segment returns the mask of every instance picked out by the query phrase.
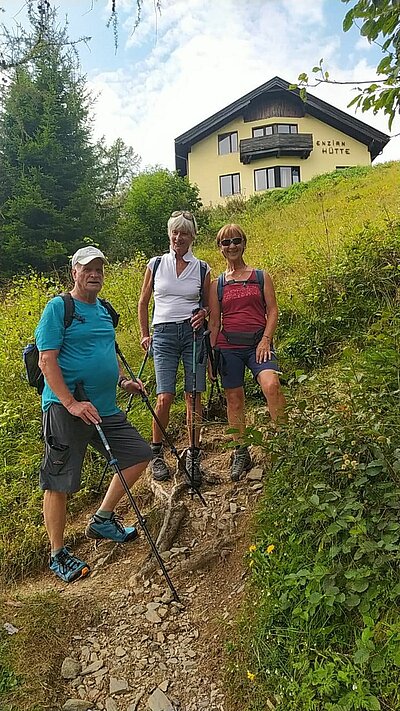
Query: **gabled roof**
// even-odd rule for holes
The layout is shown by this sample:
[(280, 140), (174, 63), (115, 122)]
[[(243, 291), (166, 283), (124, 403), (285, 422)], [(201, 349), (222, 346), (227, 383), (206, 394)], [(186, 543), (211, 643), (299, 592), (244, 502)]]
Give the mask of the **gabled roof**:
[[(187, 157), (192, 145), (218, 130), (243, 113), (250, 103), (265, 93), (284, 91), (299, 95), (299, 90), (289, 90), (290, 83), (277, 76), (222, 109), (179, 136), (175, 140), (175, 151), (176, 169), (183, 175), (187, 174), (186, 163)], [(388, 135), (351, 116), (345, 112), (308, 93), (304, 104), (306, 113), (343, 132), (367, 146), (373, 160), (383, 149), (390, 139)]]

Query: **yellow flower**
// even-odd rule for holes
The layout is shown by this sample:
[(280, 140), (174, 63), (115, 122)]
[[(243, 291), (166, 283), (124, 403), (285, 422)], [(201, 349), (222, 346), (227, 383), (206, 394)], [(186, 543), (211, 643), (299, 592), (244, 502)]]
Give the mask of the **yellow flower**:
[(250, 560), (249, 565), (251, 568), (254, 564), (254, 560)]
[(268, 545), (268, 546), (266, 550), (267, 554), (271, 554), (274, 551), (275, 547), (273, 544), (272, 544)]
[(247, 671), (247, 677), (250, 681), (254, 681), (256, 675), (248, 670)]
[(256, 545), (252, 544), (251, 546), (250, 544), (249, 551), (252, 552), (256, 551), (257, 548)]

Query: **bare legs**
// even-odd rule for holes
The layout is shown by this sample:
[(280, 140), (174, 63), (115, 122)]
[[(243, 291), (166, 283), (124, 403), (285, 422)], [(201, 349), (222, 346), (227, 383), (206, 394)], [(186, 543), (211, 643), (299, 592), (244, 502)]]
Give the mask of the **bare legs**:
[[(164, 429), (167, 429), (169, 421), (170, 409), (174, 399), (174, 394), (170, 393), (162, 393), (158, 395), (155, 411)], [(197, 393), (196, 397), (195, 414), (196, 423), (195, 442), (195, 446), (199, 446), (199, 434), (202, 410), (201, 397), (201, 393)], [(192, 429), (192, 393), (185, 392), (186, 412), (186, 417), (190, 444), (192, 444), (191, 439)], [(161, 443), (163, 439), (163, 434), (155, 420), (153, 420), (152, 429), (154, 443)]]
[[(64, 533), (66, 521), (66, 513), (67, 493), (47, 490), (44, 493), (43, 508), (44, 520), (52, 551), (62, 548), (64, 544)], [(109, 486), (100, 508), (105, 511), (113, 511), (115, 507), (125, 492), (117, 474), (115, 474)], [(123, 474), (129, 488), (135, 483), (149, 462), (145, 461), (123, 470)]]
[[(279, 383), (279, 378), (277, 374), (270, 370), (265, 370), (259, 374), (257, 380), (267, 401), (269, 411), (272, 421), (277, 422), (281, 422), (285, 421), (285, 399)], [(239, 433), (239, 437), (243, 435), (245, 427), (245, 417), (244, 408), (245, 400), (243, 387), (237, 388), (226, 388), (225, 392), (227, 403), (227, 414), (230, 427), (237, 429)]]

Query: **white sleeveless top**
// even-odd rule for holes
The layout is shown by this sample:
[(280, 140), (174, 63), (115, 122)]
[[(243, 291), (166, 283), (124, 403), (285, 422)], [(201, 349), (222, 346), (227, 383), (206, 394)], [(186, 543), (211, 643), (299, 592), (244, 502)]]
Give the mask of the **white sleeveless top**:
[[(183, 258), (188, 264), (178, 278), (176, 271), (176, 260), (175, 253), (171, 248), (169, 253), (162, 255), (160, 263), (156, 272), (154, 287), (154, 310), (152, 326), (163, 323), (173, 323), (191, 318), (193, 310), (199, 307), (201, 283), (200, 260), (195, 257), (190, 248)], [(157, 257), (153, 257), (147, 265), (152, 273)], [(208, 263), (206, 273), (211, 272)]]

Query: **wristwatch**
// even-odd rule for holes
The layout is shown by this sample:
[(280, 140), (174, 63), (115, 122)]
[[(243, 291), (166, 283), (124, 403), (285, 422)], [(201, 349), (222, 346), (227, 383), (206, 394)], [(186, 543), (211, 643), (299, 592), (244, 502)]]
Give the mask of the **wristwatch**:
[(118, 385), (121, 389), (122, 388), (123, 383), (129, 379), (126, 376), (122, 375), (118, 377)]

